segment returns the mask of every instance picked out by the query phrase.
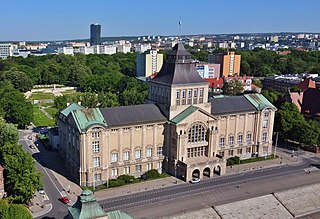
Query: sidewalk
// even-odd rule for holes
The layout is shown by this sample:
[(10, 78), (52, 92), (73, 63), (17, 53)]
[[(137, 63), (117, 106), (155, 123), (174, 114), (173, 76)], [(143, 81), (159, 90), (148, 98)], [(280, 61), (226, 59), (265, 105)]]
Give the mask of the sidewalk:
[(108, 189), (97, 191), (94, 193), (95, 197), (98, 201), (101, 200), (108, 198), (112, 198), (141, 192), (146, 191), (173, 186), (174, 185), (185, 183), (184, 181), (174, 178), (176, 177), (171, 176), (170, 177), (152, 180), (146, 181), (141, 183), (137, 183)]
[(302, 160), (297, 156), (293, 156), (292, 158), (292, 154), (285, 153), (279, 151), (277, 154), (278, 158), (275, 159), (262, 161), (244, 164), (229, 166), (227, 166), (226, 173), (227, 174), (235, 174), (241, 172), (250, 171), (258, 169), (268, 168), (276, 166), (287, 165), (292, 165), (299, 164)]

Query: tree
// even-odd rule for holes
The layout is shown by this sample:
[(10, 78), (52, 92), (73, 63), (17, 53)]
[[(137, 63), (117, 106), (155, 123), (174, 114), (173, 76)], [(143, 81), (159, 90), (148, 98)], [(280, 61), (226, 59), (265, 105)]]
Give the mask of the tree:
[(42, 174), (36, 171), (35, 162), (30, 154), (24, 152), (21, 145), (13, 144), (5, 144), (0, 148), (1, 162), (4, 166), (5, 172), (5, 185), (8, 195), (12, 198), (14, 202), (19, 203), (26, 203), (30, 201), (33, 197), (35, 192), (42, 187), (42, 183), (41, 178)]
[(1, 146), (8, 143), (13, 144), (17, 143), (19, 139), (18, 132), (18, 130), (16, 126), (12, 124), (5, 123), (1, 121), (0, 122), (0, 146)]
[(33, 116), (33, 109), (32, 104), (25, 99), (24, 95), (17, 90), (13, 88), (12, 84), (11, 84), (7, 82), (3, 82), (5, 83), (0, 83), (0, 107), (5, 119), (7, 122), (17, 124), (22, 127), (26, 125), (29, 125), (32, 120)]
[(15, 68), (13, 68), (8, 71), (6, 71), (2, 74), (1, 79), (3, 80), (7, 80), (11, 82), (15, 88), (22, 92), (25, 92), (31, 90), (33, 86), (33, 82), (29, 76), (25, 73), (21, 71), (19, 71)]
[(70, 68), (70, 72), (68, 80), (69, 84), (73, 86), (78, 86), (84, 81), (87, 76), (91, 74), (91, 72), (90, 68), (82, 64), (78, 63), (73, 65)]
[(32, 215), (30, 213), (24, 205), (14, 204), (9, 204), (6, 200), (2, 199), (1, 201), (0, 199), (0, 219), (21, 218), (19, 219), (32, 219)]
[(234, 96), (239, 94), (243, 92), (243, 85), (241, 81), (239, 80), (232, 80), (228, 81), (227, 83), (227, 80), (224, 84), (222, 90), (223, 90), (223, 94), (228, 95)]

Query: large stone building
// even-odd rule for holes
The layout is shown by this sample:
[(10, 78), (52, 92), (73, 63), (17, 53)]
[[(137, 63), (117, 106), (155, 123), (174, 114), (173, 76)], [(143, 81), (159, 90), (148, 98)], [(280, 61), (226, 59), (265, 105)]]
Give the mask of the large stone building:
[(200, 77), (191, 58), (191, 54), (185, 50), (182, 44), (177, 44), (168, 54), (167, 59), (160, 71), (150, 82), (147, 104), (107, 108), (100, 108), (86, 109), (76, 104), (72, 104), (62, 111), (59, 116), (60, 151), (65, 158), (67, 169), (78, 184), (83, 185), (99, 184), (123, 174), (130, 174), (138, 177), (146, 171), (152, 169), (156, 169), (167, 172), (187, 181), (194, 177), (211, 177), (216, 174), (221, 176), (226, 170), (226, 158), (237, 156), (244, 159), (254, 156), (266, 156), (272, 154), (272, 137), (275, 107), (260, 94), (249, 94), (240, 96), (209, 99), (208, 95), (209, 83)]

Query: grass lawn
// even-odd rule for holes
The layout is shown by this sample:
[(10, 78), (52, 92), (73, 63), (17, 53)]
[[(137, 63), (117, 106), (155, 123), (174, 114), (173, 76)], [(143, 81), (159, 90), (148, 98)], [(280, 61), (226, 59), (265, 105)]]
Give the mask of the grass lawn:
[(53, 107), (47, 107), (49, 108), (45, 108), (44, 110), (53, 117), (55, 117), (57, 112), (59, 111), (55, 108)]
[(51, 93), (45, 93), (39, 92), (35, 92), (34, 94), (33, 92), (30, 98), (30, 99), (35, 100), (51, 99), (54, 99), (54, 95)]
[(32, 121), (35, 126), (55, 126), (55, 124), (54, 120), (49, 119), (44, 113), (40, 111), (39, 107), (36, 105), (34, 105), (33, 114), (33, 121)]
[(55, 104), (52, 102), (50, 103), (38, 103), (37, 105), (44, 107), (51, 107)]
[(73, 92), (67, 91), (63, 92), (60, 92), (65, 96), (73, 97), (77, 97), (83, 94), (84, 93), (79, 92), (71, 91)]

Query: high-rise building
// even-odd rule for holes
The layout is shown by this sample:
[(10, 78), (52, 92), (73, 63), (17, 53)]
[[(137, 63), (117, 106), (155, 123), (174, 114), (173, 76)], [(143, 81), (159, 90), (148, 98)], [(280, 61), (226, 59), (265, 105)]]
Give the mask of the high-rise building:
[(145, 77), (147, 78), (151, 76), (157, 72), (159, 72), (162, 66), (163, 62), (163, 54), (158, 54), (156, 50), (150, 50), (150, 52), (149, 53), (137, 54), (136, 63), (136, 77)]
[(90, 27), (90, 44), (93, 45), (100, 45), (101, 43), (101, 25), (99, 24), (91, 24)]
[(220, 71), (220, 75), (221, 77), (225, 76), (225, 77), (229, 76), (240, 75), (240, 67), (241, 55), (235, 55), (235, 53), (233, 52), (228, 52), (224, 53), (210, 54), (208, 57), (208, 62), (211, 63), (216, 64), (220, 64), (221, 66)]

